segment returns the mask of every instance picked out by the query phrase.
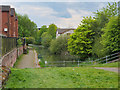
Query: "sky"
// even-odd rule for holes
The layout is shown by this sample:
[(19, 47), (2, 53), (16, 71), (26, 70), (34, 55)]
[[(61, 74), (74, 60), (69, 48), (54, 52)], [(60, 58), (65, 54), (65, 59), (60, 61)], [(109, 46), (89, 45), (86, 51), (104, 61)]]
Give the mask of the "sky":
[(15, 8), (16, 12), (23, 15), (26, 14), (27, 14), (29, 18), (37, 24), (37, 27), (42, 27), (40, 26), (46, 25), (48, 26), (53, 23), (57, 25), (57, 27), (62, 28), (77, 28), (84, 16), (86, 17), (87, 16), (92, 16), (92, 17), (94, 16), (93, 12), (96, 12), (98, 10), (102, 9), (102, 8), (107, 6), (107, 2), (76, 2), (75, 0), (75, 2), (68, 0), (71, 2), (32, 2), (34, 1), (30, 2), (31, 1), (27, 2), (3, 2), (2, 5), (9, 5), (13, 8)]

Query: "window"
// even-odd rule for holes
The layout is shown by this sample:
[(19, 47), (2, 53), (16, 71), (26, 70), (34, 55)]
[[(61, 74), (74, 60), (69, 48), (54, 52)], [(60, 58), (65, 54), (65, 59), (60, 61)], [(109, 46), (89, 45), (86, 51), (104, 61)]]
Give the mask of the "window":
[(70, 35), (70, 33), (67, 33), (67, 35)]
[(4, 31), (8, 31), (8, 29), (6, 28), (4, 28)]

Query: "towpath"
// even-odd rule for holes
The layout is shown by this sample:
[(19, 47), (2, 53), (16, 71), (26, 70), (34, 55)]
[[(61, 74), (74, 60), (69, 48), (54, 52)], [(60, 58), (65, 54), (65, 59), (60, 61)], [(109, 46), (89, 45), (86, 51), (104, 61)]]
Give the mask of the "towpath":
[(37, 54), (35, 50), (32, 50), (30, 47), (29, 53), (24, 55), (23, 56), (20, 61), (18, 61), (17, 65), (14, 67), (19, 68), (39, 68), (37, 56)]
[(94, 67), (94, 68), (99, 69), (108, 70), (106, 71), (118, 72), (116, 73), (120, 72), (120, 69), (116, 68), (103, 67)]

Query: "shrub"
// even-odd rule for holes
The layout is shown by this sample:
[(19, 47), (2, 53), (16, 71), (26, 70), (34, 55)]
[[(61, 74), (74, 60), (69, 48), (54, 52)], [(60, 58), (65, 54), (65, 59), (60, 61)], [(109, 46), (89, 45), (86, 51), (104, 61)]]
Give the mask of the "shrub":
[(51, 41), (50, 48), (49, 48), (51, 53), (56, 54), (61, 54), (63, 52), (67, 51), (67, 47), (68, 45), (67, 44), (69, 36), (65, 35), (61, 35), (63, 36), (60, 36), (56, 39), (54, 39)]
[(46, 32), (44, 32), (41, 37), (42, 39), (41, 44), (46, 48), (48, 48), (50, 45), (51, 39), (52, 41), (52, 36)]
[(35, 40), (33, 37), (26, 37), (26, 44), (29, 45), (27, 44), (32, 44), (36, 41)]
[(21, 39), (18, 39), (17, 42), (17, 46), (21, 46), (23, 43)]

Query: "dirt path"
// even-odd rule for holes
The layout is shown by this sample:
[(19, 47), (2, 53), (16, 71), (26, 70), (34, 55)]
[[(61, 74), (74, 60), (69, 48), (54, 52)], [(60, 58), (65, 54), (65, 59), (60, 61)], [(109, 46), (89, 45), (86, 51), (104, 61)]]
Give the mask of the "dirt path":
[(38, 65), (37, 54), (35, 50), (32, 50), (30, 49), (28, 54), (25, 54), (21, 59), (16, 66), (16, 68), (38, 68), (39, 66)]
[(118, 72), (116, 73), (120, 72), (118, 69), (119, 68), (114, 68), (102, 67), (95, 67), (93, 68), (100, 69), (101, 69), (109, 71)]

